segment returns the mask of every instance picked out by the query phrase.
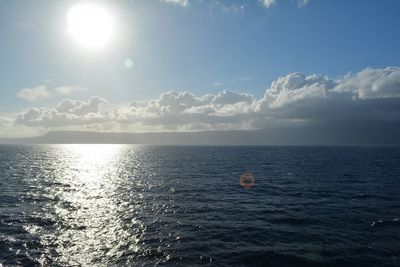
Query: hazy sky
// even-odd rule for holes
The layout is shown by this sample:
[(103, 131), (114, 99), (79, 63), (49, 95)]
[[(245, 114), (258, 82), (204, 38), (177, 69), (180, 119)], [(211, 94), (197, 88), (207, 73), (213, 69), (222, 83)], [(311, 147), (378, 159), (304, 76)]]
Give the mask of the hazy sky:
[[(398, 33), (400, 1), (394, 0), (371, 1), (327, 0), (248, 0), (226, 1), (210, 0), (52, 1), (14, 1), (0, 1), (0, 87), (0, 137), (32, 136), (56, 129), (111, 131), (177, 131), (266, 128), (284, 124), (302, 125), (302, 123), (359, 120), (387, 121), (397, 123), (400, 118), (400, 61), (400, 37)], [(90, 6), (88, 13), (73, 22), (84, 27), (89, 23), (89, 35), (96, 30), (102, 39), (107, 27), (111, 26), (110, 35), (102, 47), (84, 44), (71, 31), (67, 16), (71, 8), (81, 5)], [(111, 25), (96, 22), (91, 26), (91, 9), (102, 9)]]

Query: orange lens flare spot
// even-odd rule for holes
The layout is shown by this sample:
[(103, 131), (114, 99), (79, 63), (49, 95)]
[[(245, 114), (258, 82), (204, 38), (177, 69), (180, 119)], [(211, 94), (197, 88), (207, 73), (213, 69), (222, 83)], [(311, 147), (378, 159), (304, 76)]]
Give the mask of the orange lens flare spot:
[(249, 189), (254, 185), (255, 181), (255, 177), (250, 173), (244, 173), (240, 178), (240, 184), (243, 188), (248, 189)]

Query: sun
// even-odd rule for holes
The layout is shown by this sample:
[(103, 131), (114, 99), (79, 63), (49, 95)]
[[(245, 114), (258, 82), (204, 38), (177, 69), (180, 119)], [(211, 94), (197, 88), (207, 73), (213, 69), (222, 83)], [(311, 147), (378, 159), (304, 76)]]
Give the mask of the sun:
[(100, 48), (105, 46), (111, 41), (113, 32), (113, 21), (110, 13), (103, 7), (92, 4), (79, 4), (74, 6), (68, 11), (67, 15), (68, 31), (78, 43), (88, 48)]

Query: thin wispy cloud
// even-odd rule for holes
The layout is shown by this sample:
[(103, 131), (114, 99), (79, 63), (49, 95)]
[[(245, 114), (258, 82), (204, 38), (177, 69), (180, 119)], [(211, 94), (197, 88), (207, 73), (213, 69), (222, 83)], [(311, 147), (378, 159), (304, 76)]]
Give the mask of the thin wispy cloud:
[(265, 8), (269, 8), (273, 6), (274, 5), (276, 5), (277, 1), (275, 0), (262, 0), (262, 4)]
[(310, 3), (308, 2), (311, 0), (298, 0), (298, 6), (301, 7), (306, 5)]
[(248, 76), (236, 76), (228, 80), (222, 81), (215, 81), (210, 84), (215, 87), (228, 86), (232, 86), (232, 84), (245, 83), (253, 80), (253, 78)]
[(223, 85), (223, 82), (214, 82), (213, 81), (212, 86), (218, 87)]
[(31, 102), (36, 101), (43, 98), (50, 98), (52, 94), (45, 86), (37, 86), (39, 87), (29, 88), (25, 88), (19, 91), (16, 96), (21, 99)]
[(188, 5), (189, 1), (187, 0), (160, 0), (163, 2), (175, 4), (185, 7)]
[[(268, 9), (274, 6), (279, 2), (281, 2), (281, 0), (261, 0), (261, 4), (266, 8)], [(297, 3), (298, 7), (302, 7), (307, 5), (311, 1), (307, 0), (297, 0)]]
[[(246, 9), (246, 1), (232, 3), (228, 1), (210, 0), (206, 1), (204, 1), (208, 6), (209, 8), (214, 9), (218, 8), (219, 9), (225, 12), (234, 13), (240, 12)], [(268, 9), (276, 5), (277, 3), (281, 1), (282, 0), (259, 0), (259, 3), (264, 7)], [(183, 7), (185, 7), (189, 5), (189, 0), (161, 0), (162, 2), (174, 4), (179, 5)], [(310, 0), (297, 0), (297, 3), (298, 7), (302, 7), (308, 4), (309, 4)]]
[(64, 96), (71, 95), (78, 92), (85, 92), (88, 90), (85, 88), (80, 86), (74, 85), (76, 86), (63, 86), (57, 87), (51, 90), (49, 89), (44, 85), (42, 85), (32, 88), (25, 88), (19, 91), (16, 95), (17, 97), (26, 101), (31, 102), (37, 101), (43, 99), (60, 96)]
[(62, 95), (71, 95), (78, 92), (85, 92), (88, 90), (85, 88), (80, 86), (74, 85), (76, 86), (62, 86), (54, 88), (54, 90), (57, 94)]
[(211, 11), (218, 10), (219, 10), (225, 13), (239, 13), (245, 10), (247, 5), (246, 4), (245, 2), (222, 1), (217, 0), (208, 0), (210, 1), (206, 1), (208, 7)]

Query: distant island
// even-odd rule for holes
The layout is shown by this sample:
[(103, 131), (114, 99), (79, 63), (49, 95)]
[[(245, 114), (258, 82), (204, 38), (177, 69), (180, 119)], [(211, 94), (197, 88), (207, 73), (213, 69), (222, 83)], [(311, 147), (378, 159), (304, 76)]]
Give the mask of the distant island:
[(42, 136), (27, 138), (0, 139), (0, 144), (115, 144), (142, 144), (165, 145), (363, 145), (376, 144), (381, 145), (386, 144), (391, 145), (396, 144), (400, 144), (400, 126), (398, 123), (370, 121), (372, 122), (349, 123), (344, 122), (313, 124), (307, 126), (295, 127), (275, 127), (270, 129), (250, 130), (218, 131), (188, 132), (160, 132), (138, 133), (91, 132), (81, 131), (51, 131)]

